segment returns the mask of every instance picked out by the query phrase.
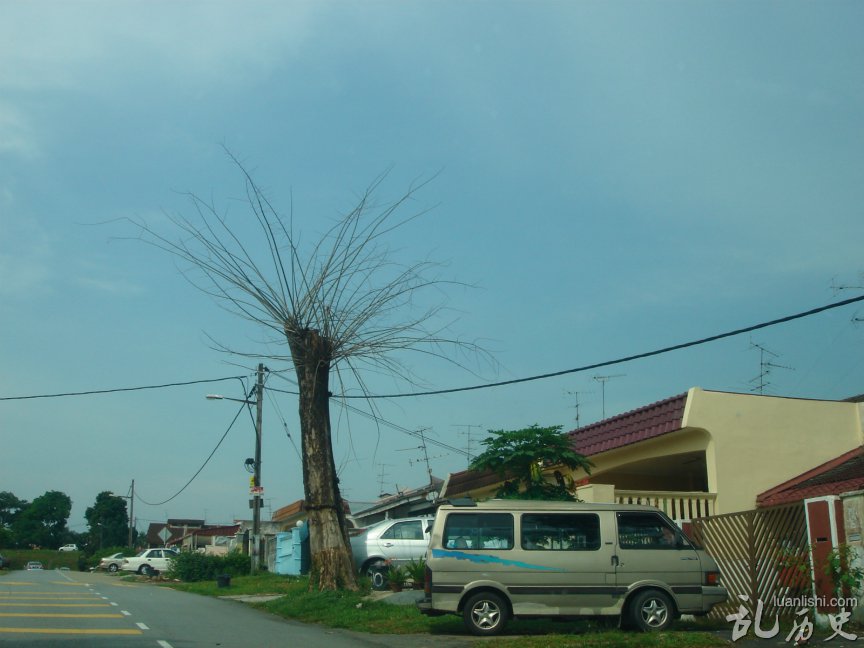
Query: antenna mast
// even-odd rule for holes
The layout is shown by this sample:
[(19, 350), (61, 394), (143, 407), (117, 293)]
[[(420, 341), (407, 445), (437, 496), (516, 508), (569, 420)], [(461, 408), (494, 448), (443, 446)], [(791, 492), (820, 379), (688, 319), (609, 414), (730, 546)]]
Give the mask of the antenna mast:
[(601, 383), (602, 403), (602, 419), (606, 419), (605, 404), (605, 384), (610, 380), (619, 377), (623, 377), (627, 374), (614, 374), (616, 375), (598, 376), (593, 376), (592, 379)]

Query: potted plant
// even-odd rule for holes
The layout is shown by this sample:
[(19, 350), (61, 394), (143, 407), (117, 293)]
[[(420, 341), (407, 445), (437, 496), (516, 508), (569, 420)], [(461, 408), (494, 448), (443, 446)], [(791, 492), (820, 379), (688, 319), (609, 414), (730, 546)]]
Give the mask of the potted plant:
[(405, 568), (407, 574), (411, 581), (413, 589), (423, 589), (425, 582), (425, 578), (426, 564), (424, 558), (418, 558), (420, 559), (410, 561)]
[(391, 565), (388, 571), (387, 577), (390, 589), (395, 592), (403, 591), (402, 590), (408, 576), (406, 569), (400, 566)]

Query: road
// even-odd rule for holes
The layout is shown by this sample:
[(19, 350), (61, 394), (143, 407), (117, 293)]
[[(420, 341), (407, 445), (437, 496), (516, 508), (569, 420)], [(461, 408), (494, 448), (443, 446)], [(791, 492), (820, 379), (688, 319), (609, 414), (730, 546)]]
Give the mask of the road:
[(193, 648), (216, 646), (223, 648), (270, 648), (292, 646), (339, 648), (432, 648), (461, 648), (471, 644), (467, 638), (453, 637), (365, 635), (287, 621), (238, 602), (178, 592), (167, 588), (127, 582), (102, 574), (52, 570), (48, 571), (14, 571), (0, 579), (0, 646), (84, 648)]

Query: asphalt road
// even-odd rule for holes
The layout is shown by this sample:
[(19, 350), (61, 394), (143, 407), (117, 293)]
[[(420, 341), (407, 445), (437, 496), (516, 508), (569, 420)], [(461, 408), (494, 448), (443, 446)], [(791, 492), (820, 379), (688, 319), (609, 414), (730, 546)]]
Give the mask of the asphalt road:
[(318, 648), (405, 648), (461, 648), (470, 645), (470, 639), (458, 637), (365, 635), (287, 621), (235, 601), (216, 599), (143, 584), (127, 583), (103, 574), (59, 571), (16, 571), (0, 578), (0, 646), (87, 648), (192, 648), (216, 646), (223, 648)]

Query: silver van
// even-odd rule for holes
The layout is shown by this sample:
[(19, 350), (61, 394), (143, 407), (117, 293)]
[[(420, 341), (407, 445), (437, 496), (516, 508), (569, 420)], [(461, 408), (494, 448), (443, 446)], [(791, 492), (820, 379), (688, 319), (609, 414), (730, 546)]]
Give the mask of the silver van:
[(493, 500), (477, 504), (469, 500), (440, 506), (433, 525), (427, 559), (425, 598), (417, 605), (425, 615), (461, 614), (468, 629), (476, 635), (498, 635), (511, 617), (550, 616), (618, 616), (622, 626), (645, 631), (666, 629), (681, 614), (703, 615), (727, 598), (727, 591), (720, 585), (718, 565), (706, 552), (692, 543), (660, 510), (648, 506), (537, 501)]

